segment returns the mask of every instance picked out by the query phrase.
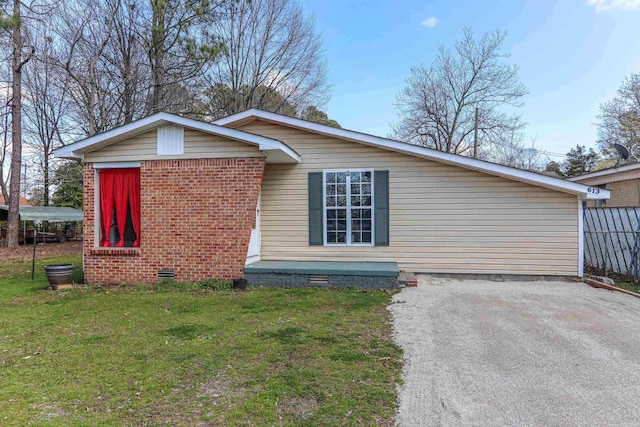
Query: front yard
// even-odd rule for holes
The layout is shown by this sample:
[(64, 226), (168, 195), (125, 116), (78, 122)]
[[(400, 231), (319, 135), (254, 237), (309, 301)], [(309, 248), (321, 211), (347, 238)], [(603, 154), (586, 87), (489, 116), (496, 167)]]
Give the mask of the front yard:
[(393, 425), (396, 406), (396, 388), (401, 372), (401, 353), (391, 339), (391, 323), (386, 307), (390, 302), (391, 293), (308, 289), (285, 290), (213, 291), (194, 285), (166, 285), (108, 288), (85, 287), (63, 291), (47, 291), (42, 264), (69, 260), (80, 266), (80, 256), (68, 256), (39, 262), (35, 282), (30, 281), (30, 260), (18, 258), (0, 264), (0, 369), (2, 380), (0, 391), (0, 424), (5, 425), (304, 425)]

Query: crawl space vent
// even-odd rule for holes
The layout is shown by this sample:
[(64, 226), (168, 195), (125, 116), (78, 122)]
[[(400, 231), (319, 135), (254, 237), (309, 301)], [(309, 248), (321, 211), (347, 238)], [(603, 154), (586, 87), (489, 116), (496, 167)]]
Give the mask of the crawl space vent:
[(158, 270), (158, 275), (157, 273), (158, 278), (160, 281), (167, 280), (174, 280), (174, 271), (172, 270)]
[(322, 285), (328, 285), (328, 276), (326, 275), (310, 275), (309, 278), (309, 284), (313, 286)]

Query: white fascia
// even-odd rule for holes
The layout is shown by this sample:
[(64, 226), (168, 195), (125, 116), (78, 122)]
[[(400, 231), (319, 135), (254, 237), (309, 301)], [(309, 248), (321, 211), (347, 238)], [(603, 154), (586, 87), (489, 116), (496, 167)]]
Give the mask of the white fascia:
[(596, 192), (590, 187), (580, 184), (531, 172), (459, 155), (431, 149), (376, 136), (329, 126), (255, 109), (250, 109), (216, 121), (214, 123), (221, 126), (230, 125), (254, 117), (281, 124), (325, 135), (387, 149), (461, 167), (553, 189), (577, 195), (584, 199), (607, 199), (611, 196), (608, 190), (600, 189)]

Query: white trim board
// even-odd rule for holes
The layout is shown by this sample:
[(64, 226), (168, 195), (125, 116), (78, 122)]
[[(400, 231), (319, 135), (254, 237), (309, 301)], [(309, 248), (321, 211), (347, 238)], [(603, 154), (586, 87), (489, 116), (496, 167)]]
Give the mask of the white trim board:
[(258, 146), (259, 149), (267, 153), (267, 163), (270, 159), (275, 163), (301, 163), (301, 156), (297, 152), (278, 140), (213, 124), (203, 122), (167, 113), (161, 112), (130, 123), (59, 148), (53, 151), (56, 157), (74, 159), (82, 159), (85, 153), (94, 151), (117, 142), (136, 136), (164, 125), (171, 124), (207, 133)]
[(358, 132), (319, 124), (287, 116), (255, 109), (251, 109), (214, 121), (215, 124), (225, 126), (238, 126), (259, 119), (265, 121), (305, 130), (316, 133), (337, 138), (391, 150), (477, 171), (555, 190), (580, 196), (583, 199), (607, 199), (611, 196), (609, 191), (600, 189), (599, 193), (590, 192), (588, 186), (536, 173), (513, 168), (481, 160), (444, 152)]

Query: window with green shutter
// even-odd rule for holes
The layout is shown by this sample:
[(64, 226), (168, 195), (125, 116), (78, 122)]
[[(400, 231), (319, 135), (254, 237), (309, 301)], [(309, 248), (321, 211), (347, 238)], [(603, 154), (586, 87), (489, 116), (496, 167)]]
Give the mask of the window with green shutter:
[(388, 217), (388, 171), (358, 170), (335, 170), (309, 174), (309, 245), (344, 246), (381, 246), (389, 244)]

